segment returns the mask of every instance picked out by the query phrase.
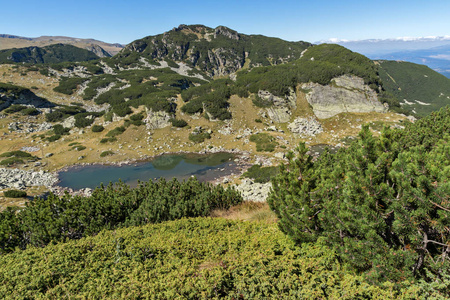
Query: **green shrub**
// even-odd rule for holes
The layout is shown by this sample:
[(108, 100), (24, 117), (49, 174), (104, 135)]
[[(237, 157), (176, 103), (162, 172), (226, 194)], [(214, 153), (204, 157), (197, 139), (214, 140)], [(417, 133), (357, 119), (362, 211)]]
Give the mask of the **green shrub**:
[(57, 135), (68, 135), (70, 130), (70, 128), (66, 128), (61, 125), (61, 124), (57, 124), (53, 126), (53, 133)]
[(14, 113), (19, 112), (27, 108), (27, 106), (23, 105), (14, 104), (8, 107), (8, 108), (4, 110), (5, 113), (10, 114)]
[(10, 198), (22, 198), (27, 196), (27, 193), (25, 191), (15, 190), (8, 190), (3, 192), (4, 196)]
[(186, 121), (182, 119), (179, 119), (173, 118), (170, 120), (172, 124), (172, 126), (180, 128), (184, 127), (188, 125)]
[(12, 157), (5, 159), (1, 161), (0, 160), (0, 165), (8, 166), (18, 164), (23, 164), (24, 162), (25, 161), (21, 158), (16, 157)]
[(21, 113), (22, 115), (26, 115), (33, 116), (40, 114), (40, 111), (33, 107), (29, 107), (27, 108), (22, 110)]
[(120, 126), (118, 127), (117, 127), (109, 131), (106, 135), (108, 137), (115, 137), (123, 133), (124, 131), (125, 133), (126, 128), (124, 126)]
[(55, 134), (46, 138), (44, 139), (49, 142), (53, 142), (60, 139), (61, 137), (61, 135), (57, 134)]
[(33, 158), (34, 156), (29, 153), (19, 150), (15, 151), (6, 152), (1, 154), (0, 157), (16, 157), (29, 158)]
[(102, 132), (105, 128), (101, 125), (93, 125), (92, 128), (92, 132)]
[(86, 149), (86, 147), (82, 145), (77, 145), (73, 147), (72, 148), (72, 149), (77, 151), (81, 151)]
[(114, 142), (117, 141), (117, 138), (113, 137), (108, 137), (110, 138), (104, 138), (100, 140), (101, 145), (102, 144), (110, 142)]
[(100, 155), (100, 157), (104, 157), (109, 156), (114, 154), (114, 152), (109, 150), (105, 151), (103, 151)]

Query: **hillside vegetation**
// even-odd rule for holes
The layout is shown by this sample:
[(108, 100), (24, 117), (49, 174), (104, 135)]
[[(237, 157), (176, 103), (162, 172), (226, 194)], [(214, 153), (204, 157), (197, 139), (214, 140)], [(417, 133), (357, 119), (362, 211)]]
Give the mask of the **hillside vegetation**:
[(360, 133), (358, 141), (354, 142), (347, 148), (341, 148), (336, 154), (324, 153), (316, 161), (306, 154), (307, 150), (302, 143), (294, 155), (289, 154), (289, 163), (281, 166), (279, 174), (273, 182), (273, 192), (267, 201), (279, 218), (279, 228), (299, 244), (307, 242), (319, 242), (333, 248), (341, 260), (358, 272), (365, 273), (368, 279), (377, 282), (399, 282), (416, 277), (431, 281), (442, 280), (449, 284), (450, 259), (448, 254), (450, 250), (450, 162), (450, 107), (446, 107), (401, 130), (383, 129), (380, 137), (374, 137), (366, 125)]
[(0, 63), (22, 63), (39, 64), (48, 63), (48, 64), (64, 62), (77, 62), (93, 60), (100, 58), (97, 55), (90, 51), (70, 45), (58, 44), (47, 46), (41, 48), (39, 47), (27, 47), (25, 48), (0, 50)]
[(309, 244), (297, 247), (272, 224), (255, 222), (230, 221), (222, 219), (199, 218), (167, 222), (162, 224), (128, 228), (114, 231), (104, 231), (96, 236), (66, 243), (48, 246), (42, 249), (33, 248), (0, 257), (0, 279), (3, 283), (0, 288), (0, 295), (5, 298), (28, 297), (45, 299), (70, 297), (132, 299), (252, 299), (282, 298), (379, 299), (393, 298), (400, 295), (408, 299), (429, 296), (439, 296), (438, 292), (427, 288), (424, 283), (413, 287), (408, 281), (400, 285), (386, 284), (378, 286), (365, 282), (364, 278), (342, 268), (337, 255), (330, 249), (324, 246)]
[(383, 87), (400, 101), (404, 109), (415, 113), (420, 116), (424, 116), (446, 105), (450, 104), (450, 79), (434, 71), (426, 66), (407, 62), (389, 61), (378, 61), (379, 65), (379, 71), (380, 77), (383, 82)]

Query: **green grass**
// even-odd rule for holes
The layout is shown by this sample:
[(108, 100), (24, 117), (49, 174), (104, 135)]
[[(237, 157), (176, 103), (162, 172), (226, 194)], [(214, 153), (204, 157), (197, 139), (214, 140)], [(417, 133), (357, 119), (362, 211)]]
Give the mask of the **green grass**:
[(259, 134), (254, 134), (250, 136), (250, 141), (256, 143), (256, 150), (259, 152), (273, 152), (278, 145), (278, 143), (275, 139), (275, 138), (270, 135), (266, 133), (257, 133)]

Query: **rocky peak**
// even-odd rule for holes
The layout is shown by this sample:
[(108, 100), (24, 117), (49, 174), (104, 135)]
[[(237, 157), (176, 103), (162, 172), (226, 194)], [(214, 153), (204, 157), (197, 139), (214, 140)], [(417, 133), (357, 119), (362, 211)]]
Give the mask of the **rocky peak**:
[(218, 35), (221, 35), (226, 37), (230, 39), (236, 40), (240, 40), (240, 36), (239, 33), (224, 26), (218, 26), (215, 30), (214, 36), (216, 39)]

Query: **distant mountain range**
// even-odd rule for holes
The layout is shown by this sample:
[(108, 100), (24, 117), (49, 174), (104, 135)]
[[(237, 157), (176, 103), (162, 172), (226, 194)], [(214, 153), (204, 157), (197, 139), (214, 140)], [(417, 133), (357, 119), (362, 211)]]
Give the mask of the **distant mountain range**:
[[(91, 51), (67, 44), (55, 44), (43, 47), (37, 47), (33, 46), (29, 47), (0, 50), (0, 63), (28, 63), (35, 64), (50, 63), (73, 62), (78, 62), (98, 59), (100, 57)], [(104, 54), (104, 57), (107, 54), (101, 47), (96, 45), (98, 51)]]
[[(42, 47), (55, 44), (67, 44), (91, 51), (100, 57), (108, 56), (112, 56), (118, 53), (118, 52), (125, 46), (117, 43), (112, 44), (100, 41), (93, 39), (85, 39), (61, 36), (43, 36), (35, 38), (24, 37), (6, 34), (0, 34), (0, 50), (16, 48), (22, 48), (34, 46), (35, 47)], [(103, 51), (99, 50), (99, 46), (100, 48), (107, 52), (107, 56)]]
[(450, 78), (450, 36), (443, 36), (439, 37), (406, 38), (386, 39), (373, 39), (353, 41), (333, 39), (319, 42), (320, 43), (337, 43), (351, 50), (365, 55), (372, 59), (377, 59), (398, 60), (411, 62), (419, 64), (423, 64), (444, 75)]

